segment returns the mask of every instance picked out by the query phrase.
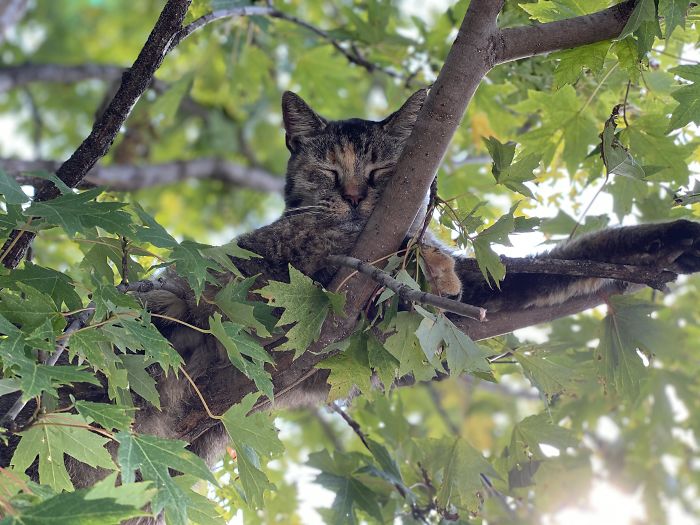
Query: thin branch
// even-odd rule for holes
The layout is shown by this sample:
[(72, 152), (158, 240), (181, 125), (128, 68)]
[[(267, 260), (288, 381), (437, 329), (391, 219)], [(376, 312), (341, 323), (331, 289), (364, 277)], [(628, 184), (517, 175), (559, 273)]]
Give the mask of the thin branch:
[[(144, 93), (165, 56), (174, 37), (181, 28), (191, 0), (168, 0), (145, 44), (131, 68), (123, 74), (119, 89), (101, 117), (97, 119), (89, 135), (71, 156), (55, 173), (66, 184), (71, 187), (77, 186), (98, 160), (106, 154), (123, 124), (141, 95)], [(35, 235), (31, 232), (14, 230), (2, 248), (3, 264), (8, 268), (15, 268), (24, 256)], [(35, 201), (44, 201), (52, 199), (59, 195), (60, 191), (53, 183), (47, 182), (38, 190)]]
[(615, 38), (622, 32), (635, 6), (636, 0), (628, 0), (609, 8), (592, 14), (547, 23), (503, 29), (495, 36), (493, 43), (495, 50), (495, 63), (502, 63), (558, 50), (571, 48)]
[[(284, 186), (284, 179), (259, 168), (248, 167), (220, 159), (203, 158), (186, 161), (176, 161), (162, 164), (142, 165), (124, 165), (94, 166), (77, 187), (104, 186), (115, 191), (132, 191), (155, 186), (171, 184), (187, 180), (202, 179), (211, 179), (218, 180), (234, 185), (272, 193), (281, 193)], [(42, 171), (53, 172), (60, 166), (59, 162), (47, 160), (27, 161), (9, 158), (0, 158), (0, 168), (12, 176), (21, 184), (40, 186), (46, 179), (31, 176), (31, 172)]]
[(354, 269), (393, 291), (404, 300), (437, 307), (449, 312), (481, 321), (486, 319), (486, 309), (470, 305), (429, 293), (414, 289), (395, 279), (389, 274), (371, 265), (353, 257), (337, 255), (333, 255), (327, 258), (330, 263)]
[(329, 33), (306, 21), (268, 5), (269, 6), (243, 6), (217, 10), (204, 15), (184, 27), (178, 34), (172, 45), (173, 48), (194, 32), (208, 24), (221, 19), (248, 16), (267, 16), (289, 22), (305, 29), (315, 34), (325, 40), (330, 44), (350, 62), (364, 68), (370, 73), (378, 71), (394, 78), (404, 78), (401, 74), (368, 61), (355, 46), (351, 46), (349, 50), (342, 46), (339, 41), (332, 37)]

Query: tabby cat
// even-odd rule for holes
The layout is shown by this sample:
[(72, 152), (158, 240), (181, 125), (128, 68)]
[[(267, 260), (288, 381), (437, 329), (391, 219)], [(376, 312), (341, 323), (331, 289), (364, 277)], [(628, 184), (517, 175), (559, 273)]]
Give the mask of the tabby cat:
[[(398, 111), (379, 122), (357, 119), (330, 121), (317, 114), (298, 96), (290, 92), (283, 94), (282, 105), (286, 142), (290, 155), (286, 177), (284, 213), (276, 222), (237, 238), (238, 245), (262, 256), (258, 259), (235, 259), (236, 266), (247, 276), (259, 275), (259, 285), (266, 280), (288, 280), (288, 263), (325, 285), (329, 283), (336, 269), (328, 266), (326, 256), (333, 254), (347, 254), (353, 246), (392, 175), (395, 165), (427, 94), (426, 90), (420, 90), (411, 96)], [(574, 296), (594, 293), (610, 283), (606, 279), (545, 275), (508, 275), (499, 288), (492, 287), (428, 233), (424, 238), (424, 256), (433, 292), (460, 298), (465, 302), (485, 307), (490, 311), (506, 311), (561, 303)], [(603, 230), (560, 245), (537, 258), (586, 259), (618, 263), (646, 264), (680, 273), (700, 271), (700, 223), (678, 219), (673, 222)], [(201, 410), (201, 405), (187, 382), (171, 374), (158, 379), (162, 410), (144, 405), (137, 414), (136, 431), (171, 437), (177, 422), (194, 410)], [(142, 294), (141, 299), (149, 309), (200, 326), (206, 326), (215, 308), (207, 301), (196, 302), (188, 285), (173, 272), (167, 272), (163, 289)], [(214, 338), (177, 324), (164, 324), (159, 327), (186, 360), (188, 371), (195, 381), (207, 380), (214, 369), (224, 367), (227, 360)], [(327, 390), (323, 374), (317, 374), (298, 388), (276, 399), (276, 404), (294, 405), (324, 402)], [(190, 447), (211, 464), (219, 458), (226, 440), (220, 424), (195, 440)], [(72, 473), (76, 486), (88, 485), (104, 474), (73, 464)], [(423, 224), (425, 209), (416, 218), (410, 234)], [(0, 467), (9, 464), (9, 457), (0, 457)]]

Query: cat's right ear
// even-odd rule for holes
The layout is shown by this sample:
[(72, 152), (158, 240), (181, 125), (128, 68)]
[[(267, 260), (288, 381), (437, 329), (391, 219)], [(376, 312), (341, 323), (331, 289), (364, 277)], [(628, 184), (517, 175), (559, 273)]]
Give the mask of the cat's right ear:
[(326, 126), (327, 121), (312, 110), (301, 97), (290, 91), (286, 91), (283, 95), (282, 100), (282, 108), (283, 120), (286, 133), (286, 141), (287, 147), (291, 152), (295, 152), (295, 142), (300, 138), (318, 133)]

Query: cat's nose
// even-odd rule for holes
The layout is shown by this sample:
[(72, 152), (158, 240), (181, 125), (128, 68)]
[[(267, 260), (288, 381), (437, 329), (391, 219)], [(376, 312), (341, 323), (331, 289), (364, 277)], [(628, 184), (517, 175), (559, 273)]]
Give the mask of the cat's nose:
[(355, 208), (359, 206), (360, 202), (365, 198), (365, 194), (358, 190), (347, 190), (343, 192), (343, 198)]

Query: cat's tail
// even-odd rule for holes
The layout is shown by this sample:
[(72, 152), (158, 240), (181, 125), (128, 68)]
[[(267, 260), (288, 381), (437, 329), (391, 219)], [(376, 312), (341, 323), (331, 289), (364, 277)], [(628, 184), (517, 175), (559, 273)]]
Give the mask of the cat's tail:
[[(682, 219), (671, 222), (612, 228), (597, 231), (560, 244), (548, 252), (533, 257), (540, 260), (553, 259), (583, 260), (640, 266), (686, 274), (700, 272), (700, 223)], [(462, 302), (484, 307), (491, 311), (520, 309), (537, 306), (550, 306), (560, 304), (573, 297), (591, 295), (601, 291), (630, 291), (637, 288), (623, 281), (594, 277), (549, 274), (523, 273), (507, 273), (499, 287), (488, 283), (472, 261), (460, 258), (456, 260), (455, 269), (462, 283)]]

